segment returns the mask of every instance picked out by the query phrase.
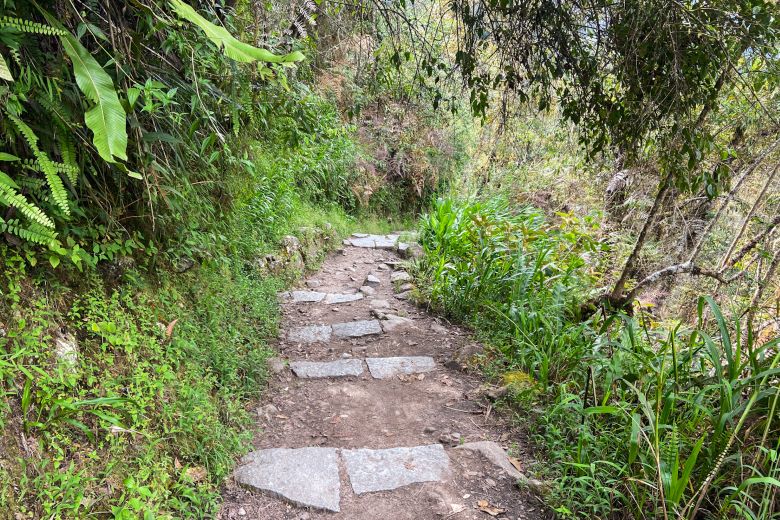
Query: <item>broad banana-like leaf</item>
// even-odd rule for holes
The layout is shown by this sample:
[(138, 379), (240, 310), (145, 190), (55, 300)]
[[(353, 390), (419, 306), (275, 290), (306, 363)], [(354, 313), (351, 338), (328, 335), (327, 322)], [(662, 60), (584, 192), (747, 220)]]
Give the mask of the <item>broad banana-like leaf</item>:
[(180, 17), (196, 25), (203, 30), (209, 39), (223, 51), (225, 55), (236, 61), (243, 62), (250, 62), (259, 61), (273, 63), (286, 63), (302, 61), (305, 57), (301, 52), (297, 51), (284, 55), (278, 55), (264, 49), (258, 48), (243, 42), (235, 38), (222, 26), (215, 25), (203, 17), (191, 6), (180, 0), (169, 0), (171, 6)]
[(126, 129), (126, 115), (123, 107), (120, 102), (112, 80), (102, 67), (71, 33), (60, 37), (65, 51), (72, 61), (76, 81), (83, 94), (96, 105), (85, 113), (85, 121), (88, 127), (93, 133), (93, 141), (101, 157), (108, 162), (114, 163), (118, 159), (127, 160), (126, 148), (128, 139)]
[(6, 80), (13, 83), (14, 79), (6, 63), (4, 58), (0, 55), (0, 79)]

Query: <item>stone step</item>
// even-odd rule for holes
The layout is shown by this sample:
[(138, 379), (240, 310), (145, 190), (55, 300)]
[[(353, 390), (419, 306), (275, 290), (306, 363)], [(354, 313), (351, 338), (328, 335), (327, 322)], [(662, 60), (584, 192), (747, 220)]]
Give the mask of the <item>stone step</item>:
[(343, 243), (345, 245), (362, 248), (393, 250), (395, 249), (400, 235), (395, 234), (383, 235), (363, 234), (357, 233), (352, 235), (349, 239), (345, 239)]
[(287, 292), (281, 294), (282, 299), (296, 303), (317, 303), (322, 302), (329, 305), (353, 302), (363, 299), (364, 295), (360, 292), (352, 293), (330, 293), (300, 290)]
[(436, 370), (436, 365), (434, 359), (427, 356), (410, 356), (408, 357), (370, 358), (362, 359), (345, 359), (325, 362), (307, 361), (294, 361), (290, 363), (290, 368), (297, 377), (305, 379), (341, 377), (358, 377), (364, 374), (364, 360), (368, 367), (369, 371), (374, 379), (386, 379), (401, 375), (424, 373)]
[(334, 336), (341, 338), (354, 338), (372, 335), (377, 335), (383, 332), (382, 328), (378, 320), (361, 320), (357, 321), (333, 324), (332, 328)]
[(372, 358), (366, 358), (369, 371), (374, 379), (384, 379), (391, 378), (396, 376), (429, 372), (435, 370), (436, 366), (435, 362), (432, 357), (424, 356), (410, 356), (406, 357)]
[(356, 495), (379, 491), (391, 491), (411, 484), (444, 480), (449, 472), (449, 458), (441, 444), (423, 446), (376, 449), (340, 449), (321, 447), (311, 447), (295, 449), (277, 448), (260, 450), (250, 453), (242, 459), (241, 465), (234, 473), (235, 480), (244, 487), (278, 496), (300, 506), (309, 507), (335, 512), (340, 512), (341, 487), (339, 477), (339, 459), (343, 461), (350, 484)]
[(245, 456), (241, 461), (241, 465), (234, 473), (235, 482), (251, 489), (263, 491), (290, 501), (299, 506), (316, 508), (334, 512), (340, 512), (340, 482), (337, 450), (333, 448), (309, 447), (296, 449), (277, 448), (254, 451)]
[(343, 359), (330, 362), (316, 362), (298, 361), (290, 363), (290, 368), (295, 375), (300, 378), (323, 378), (336, 377), (361, 376), (364, 372), (363, 360), (359, 359)]

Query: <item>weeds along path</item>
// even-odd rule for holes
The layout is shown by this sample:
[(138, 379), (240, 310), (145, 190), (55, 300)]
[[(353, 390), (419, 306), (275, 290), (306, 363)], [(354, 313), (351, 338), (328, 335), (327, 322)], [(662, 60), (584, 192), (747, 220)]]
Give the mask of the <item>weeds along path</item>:
[(220, 518), (287, 519), (343, 518), (348, 519), (534, 519), (544, 517), (540, 501), (523, 486), (523, 447), (509, 441), (518, 438), (482, 398), (481, 379), (462, 370), (464, 363), (480, 349), (464, 331), (439, 321), (407, 301), (410, 280), (396, 251), (397, 236), (354, 235), (342, 249), (327, 259), (320, 272), (306, 281), (306, 287), (283, 294), (284, 322), (278, 347), (282, 358), (271, 364), (274, 374), (266, 394), (267, 401), (259, 406), (255, 450), (241, 460), (225, 490)]

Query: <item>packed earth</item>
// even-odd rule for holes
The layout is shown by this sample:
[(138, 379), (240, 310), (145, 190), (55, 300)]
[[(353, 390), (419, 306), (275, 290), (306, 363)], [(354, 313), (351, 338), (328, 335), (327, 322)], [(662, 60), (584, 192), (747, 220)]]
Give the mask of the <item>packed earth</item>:
[(357, 234), (345, 241), (345, 246), (327, 258), (319, 272), (305, 281), (305, 286), (282, 294), (284, 320), (278, 346), (280, 356), (269, 363), (273, 375), (266, 401), (258, 406), (254, 450), (241, 460), (227, 486), (219, 518), (307, 519), (324, 518), (375, 519), (380, 518), (411, 519), (530, 519), (545, 518), (544, 509), (534, 490), (543, 485), (523, 472), (529, 458), (523, 446), (509, 440), (522, 438), (492, 407), (483, 380), (470, 371), (482, 348), (463, 330), (428, 314), (410, 302), (411, 278), (404, 270), (403, 256), (413, 255), (415, 247), (399, 241), (399, 234), (380, 236)]

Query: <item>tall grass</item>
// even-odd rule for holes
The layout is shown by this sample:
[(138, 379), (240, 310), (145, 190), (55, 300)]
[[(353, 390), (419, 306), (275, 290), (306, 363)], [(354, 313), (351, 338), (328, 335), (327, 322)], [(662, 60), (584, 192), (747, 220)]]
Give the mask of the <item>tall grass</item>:
[(662, 326), (640, 310), (635, 317), (591, 311), (583, 303), (591, 297), (599, 278), (598, 261), (602, 248), (589, 234), (595, 222), (562, 214), (549, 222), (533, 207), (510, 211), (505, 203), (443, 200), (436, 203), (423, 222), (420, 236), (427, 255), (418, 267), (429, 302), (453, 316), (469, 323), (490, 340), (493, 365), (506, 372), (527, 374), (514, 394), (545, 460), (559, 463), (540, 465), (537, 470), (555, 482), (547, 500), (562, 517), (599, 518), (780, 518), (778, 458), (778, 409), (779, 339), (760, 345), (742, 333), (742, 323), (724, 316), (712, 297), (700, 298), (698, 324)]

